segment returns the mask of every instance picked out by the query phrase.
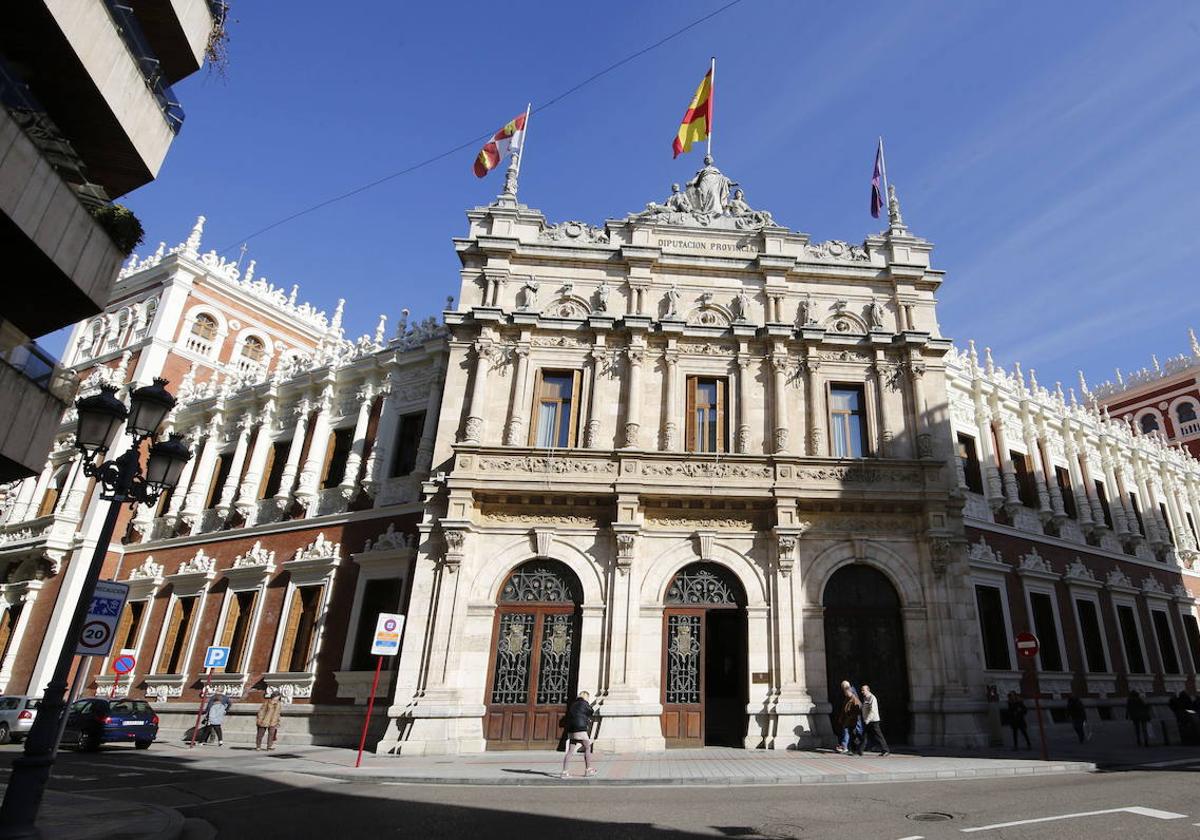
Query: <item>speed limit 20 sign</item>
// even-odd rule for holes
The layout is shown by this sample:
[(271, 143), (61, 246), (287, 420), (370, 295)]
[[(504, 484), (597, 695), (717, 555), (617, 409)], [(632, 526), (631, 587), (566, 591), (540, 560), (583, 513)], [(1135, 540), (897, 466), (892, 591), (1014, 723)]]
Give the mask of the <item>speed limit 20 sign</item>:
[(129, 590), (128, 585), (109, 581), (98, 581), (77, 643), (76, 655), (103, 656), (108, 654), (112, 647), (116, 630)]

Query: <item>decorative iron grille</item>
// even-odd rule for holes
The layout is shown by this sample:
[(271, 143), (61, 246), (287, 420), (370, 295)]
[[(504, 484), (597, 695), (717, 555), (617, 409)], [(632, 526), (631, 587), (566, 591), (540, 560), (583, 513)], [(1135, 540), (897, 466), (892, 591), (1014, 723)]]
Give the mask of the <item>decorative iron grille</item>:
[(682, 569), (672, 581), (667, 591), (665, 600), (667, 604), (698, 605), (725, 605), (736, 606), (738, 602), (735, 586), (720, 567), (693, 565)]
[(566, 704), (570, 698), (570, 682), (574, 632), (574, 615), (567, 613), (550, 613), (542, 615), (542, 631), (536, 703), (540, 705)]
[(668, 636), (667, 659), (666, 704), (697, 704), (701, 703), (700, 684), (700, 664), (702, 615), (669, 615), (667, 629)]
[(495, 659), (495, 670), (491, 700), (492, 704), (524, 704), (528, 701), (531, 652), (535, 616), (531, 613), (502, 613), (500, 620)]
[(534, 562), (525, 564), (514, 571), (505, 585), (500, 596), (500, 603), (574, 603), (576, 600), (570, 580), (556, 564)]

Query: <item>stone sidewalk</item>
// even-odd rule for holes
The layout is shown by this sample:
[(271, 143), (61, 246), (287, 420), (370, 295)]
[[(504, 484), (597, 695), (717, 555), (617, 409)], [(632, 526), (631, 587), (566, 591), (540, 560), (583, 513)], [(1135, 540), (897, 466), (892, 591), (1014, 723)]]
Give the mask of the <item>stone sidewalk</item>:
[[(36, 826), (46, 840), (166, 840), (175, 840), (184, 836), (185, 818), (176, 810), (151, 804), (107, 799), (49, 790), (45, 793)], [(0, 797), (5, 786), (0, 784)]]

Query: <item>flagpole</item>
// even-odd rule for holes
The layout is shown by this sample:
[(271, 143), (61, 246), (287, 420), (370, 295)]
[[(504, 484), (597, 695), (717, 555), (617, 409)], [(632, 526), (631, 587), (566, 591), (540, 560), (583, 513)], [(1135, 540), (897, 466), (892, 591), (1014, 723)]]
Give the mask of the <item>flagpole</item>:
[(886, 171), (886, 163), (882, 138), (881, 134), (879, 137), (879, 154), (881, 166), (881, 172), (883, 184), (883, 196), (884, 206), (887, 207), (888, 195), (888, 181)]
[(531, 103), (527, 103), (527, 108), (525, 114), (525, 121), (521, 136), (521, 143), (516, 156), (515, 167), (515, 177), (519, 178), (519, 174), (524, 152), (525, 141), (527, 136), (528, 127), (531, 110)]
[(714, 100), (715, 90), (715, 55), (710, 60), (710, 79), (709, 102), (709, 123), (706, 127), (708, 131), (706, 152), (706, 156), (711, 156), (711, 151), (713, 130), (712, 119), (715, 112), (714, 108), (715, 104)]

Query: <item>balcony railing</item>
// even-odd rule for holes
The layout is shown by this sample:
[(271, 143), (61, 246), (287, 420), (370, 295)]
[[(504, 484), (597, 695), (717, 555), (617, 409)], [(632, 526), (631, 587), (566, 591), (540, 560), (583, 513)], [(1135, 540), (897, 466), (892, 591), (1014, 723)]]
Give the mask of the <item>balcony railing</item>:
[(178, 134), (185, 118), (185, 114), (171, 87), (164, 79), (159, 61), (149, 44), (133, 9), (114, 0), (105, 0), (105, 4), (117, 30), (139, 67), (147, 86), (157, 101), (172, 132)]
[(26, 338), (23, 333), (10, 322), (0, 319), (0, 360), (21, 374), (39, 388), (64, 401), (69, 401), (71, 396), (71, 384), (68, 377), (60, 367), (57, 359), (40, 347), (36, 341)]

